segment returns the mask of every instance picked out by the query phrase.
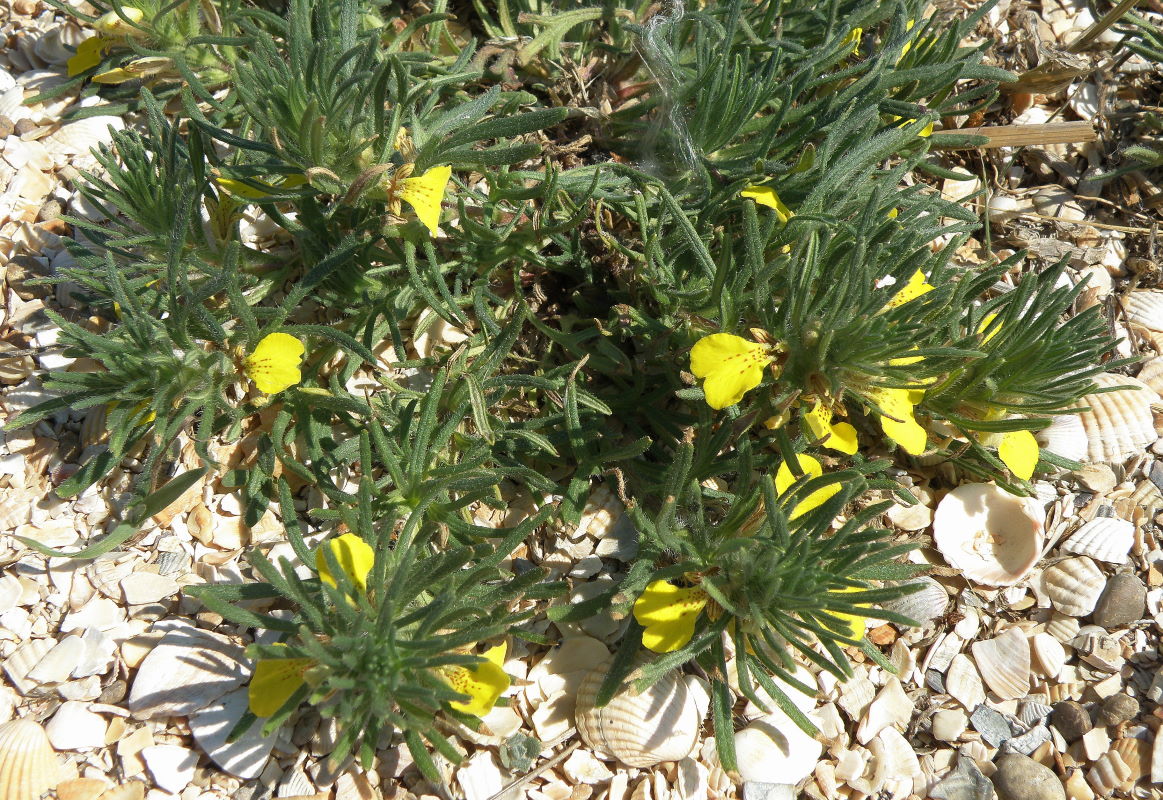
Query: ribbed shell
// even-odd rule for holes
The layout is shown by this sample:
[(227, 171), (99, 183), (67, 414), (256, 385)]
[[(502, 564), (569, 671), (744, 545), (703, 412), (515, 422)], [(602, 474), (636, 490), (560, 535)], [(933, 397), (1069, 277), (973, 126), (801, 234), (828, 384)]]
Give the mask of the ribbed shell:
[(1145, 362), (1142, 366), (1137, 376), (1138, 380), (1146, 384), (1158, 394), (1163, 395), (1163, 356), (1158, 356)]
[(1030, 647), (1025, 635), (1021, 630), (1015, 627), (992, 639), (975, 642), (971, 645), (971, 650), (979, 672), (990, 689), (1004, 700), (1023, 698), (1028, 693), (1030, 673)]
[(1128, 321), (1134, 325), (1158, 332), (1163, 332), (1163, 290), (1155, 289), (1137, 289), (1124, 297), (1122, 301)]
[(1086, 461), (1089, 450), (1089, 443), (1085, 427), (1076, 413), (1053, 416), (1050, 426), (1035, 432), (1035, 438), (1043, 449), (1067, 459), (1077, 461)]
[(615, 695), (605, 707), (595, 707), (595, 698), (606, 673), (605, 668), (592, 671), (583, 679), (578, 691), (576, 711), (577, 728), (583, 739), (596, 751), (610, 755), (632, 767), (646, 767), (669, 761), (677, 761), (689, 755), (696, 746), (701, 722), (699, 710), (687, 685), (679, 673), (672, 671), (639, 694), (629, 685)]
[(1086, 773), (1086, 779), (1092, 788), (1102, 796), (1108, 796), (1125, 781), (1130, 777), (1131, 771), (1117, 752), (1111, 750), (1100, 756)]
[(1115, 564), (1127, 564), (1129, 552), (1133, 544), (1135, 527), (1133, 523), (1112, 517), (1098, 517), (1084, 524), (1061, 545), (1066, 551), (1091, 557), (1097, 560)]
[(931, 577), (924, 576), (902, 582), (904, 584), (921, 584), (924, 588), (909, 595), (882, 603), (883, 609), (901, 614), (918, 622), (923, 626), (942, 616), (948, 604), (949, 596), (944, 587)]
[(1092, 613), (1106, 583), (1105, 576), (1089, 557), (1077, 557), (1063, 560), (1046, 569), (1042, 576), (1043, 591), (1049, 597), (1054, 608), (1061, 613), (1076, 617), (1083, 617)]
[(1160, 396), (1146, 384), (1136, 378), (1108, 373), (1100, 373), (1093, 378), (1099, 388), (1122, 387), (1134, 387), (1085, 396), (1073, 405), (1077, 408), (1086, 407), (1090, 409), (1079, 414), (1088, 442), (1087, 459), (1093, 462), (1121, 462), (1132, 456), (1140, 453), (1158, 439), (1151, 404), (1160, 402)]
[(1063, 643), (1048, 633), (1043, 632), (1035, 635), (1029, 639), (1032, 657), (1032, 666), (1040, 674), (1051, 679), (1056, 678), (1065, 664), (1067, 657)]
[(18, 719), (0, 725), (0, 796), (6, 800), (37, 800), (47, 791), (56, 787), (61, 779), (60, 769), (57, 757), (44, 730), (39, 724), (27, 719)]

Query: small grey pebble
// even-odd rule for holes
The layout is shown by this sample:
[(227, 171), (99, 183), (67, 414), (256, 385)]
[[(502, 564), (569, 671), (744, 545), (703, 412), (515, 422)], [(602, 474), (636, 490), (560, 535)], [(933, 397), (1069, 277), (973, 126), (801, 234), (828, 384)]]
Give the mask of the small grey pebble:
[(1074, 701), (1066, 700), (1054, 704), (1049, 719), (1050, 724), (1059, 732), (1068, 743), (1076, 741), (1092, 729), (1093, 725), (1088, 711), (1080, 704)]
[(1142, 618), (1145, 613), (1145, 605), (1146, 587), (1138, 577), (1130, 572), (1120, 572), (1110, 578), (1098, 600), (1092, 617), (1095, 623), (1108, 630), (1130, 624)]
[(28, 133), (37, 129), (38, 128), (37, 124), (30, 119), (24, 117), (23, 119), (16, 121), (13, 129), (15, 134), (21, 137)]
[(14, 132), (15, 127), (13, 121), (6, 116), (0, 114), (0, 138), (6, 138)]
[(926, 686), (935, 693), (941, 694), (945, 693), (945, 679), (943, 673), (935, 669), (926, 670), (925, 679)]
[(1138, 701), (1126, 694), (1120, 693), (1109, 696), (1104, 700), (1095, 716), (1095, 722), (1097, 726), (1104, 727), (1112, 726), (1134, 719), (1140, 711), (1140, 705)]
[(1004, 715), (983, 703), (976, 708), (970, 718), (970, 722), (974, 729), (980, 733), (983, 739), (992, 747), (996, 747), (1013, 736), (1013, 732), (1009, 723)]
[(125, 680), (120, 679), (116, 679), (103, 689), (96, 702), (109, 705), (115, 705), (123, 701), (127, 693), (127, 684)]
[[(1152, 465), (1149, 474), (1150, 481), (1163, 493), (1163, 461), (1155, 460)], [(4, 119), (0, 116), (0, 120)]]
[(1066, 800), (1065, 790), (1060, 780), (1053, 771), (1027, 756), (1016, 754), (1006, 754), (996, 760), (997, 769), (991, 778), (1000, 800)]

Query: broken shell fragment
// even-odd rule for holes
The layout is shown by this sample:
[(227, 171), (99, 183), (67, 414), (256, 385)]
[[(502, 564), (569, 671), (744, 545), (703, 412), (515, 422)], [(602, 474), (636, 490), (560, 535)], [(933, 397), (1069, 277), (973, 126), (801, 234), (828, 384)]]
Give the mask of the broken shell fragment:
[(1042, 575), (1042, 585), (1044, 594), (1049, 598), (1054, 608), (1061, 613), (1074, 617), (1084, 617), (1092, 612), (1106, 584), (1105, 576), (1089, 557), (1081, 556), (1063, 560), (1046, 569)]
[(1127, 294), (1121, 301), (1128, 320), (1132, 326), (1138, 327), (1157, 332), (1163, 332), (1163, 290), (1157, 289), (1137, 289)]
[(1018, 497), (992, 484), (977, 483), (959, 486), (947, 494), (937, 506), (933, 524), (934, 543), (949, 564), (975, 582), (995, 586), (1009, 586), (1015, 584), (1028, 574), (1038, 559), (1042, 544), (1044, 528), (1044, 514), (1034, 499)]
[(881, 604), (882, 609), (897, 613), (916, 621), (923, 627), (942, 616), (948, 604), (949, 596), (946, 590), (939, 582), (928, 576), (923, 576), (901, 582), (901, 585), (909, 585), (920, 584), (923, 588), (913, 593)]
[(1065, 664), (1067, 656), (1063, 644), (1048, 633), (1043, 632), (1035, 635), (1029, 639), (1032, 657), (1032, 664), (1035, 670), (1043, 676), (1051, 679), (1056, 678)]
[(1115, 564), (1125, 564), (1134, 541), (1135, 527), (1133, 523), (1113, 517), (1098, 517), (1082, 525), (1063, 544), (1063, 549), (1076, 554), (1088, 556), (1097, 560)]
[(56, 787), (62, 778), (56, 755), (43, 728), (38, 724), (29, 719), (18, 719), (0, 725), (0, 796), (7, 800), (37, 800), (47, 791)]
[(1029, 689), (1030, 665), (1030, 646), (1024, 633), (1018, 627), (1012, 627), (993, 639), (975, 642), (970, 647), (979, 672), (988, 687), (1004, 701), (1025, 697)]
[(606, 706), (596, 707), (597, 692), (608, 670), (601, 668), (592, 671), (584, 678), (578, 690), (576, 713), (577, 728), (582, 737), (597, 753), (609, 755), (630, 766), (645, 767), (668, 761), (677, 761), (689, 755), (696, 747), (702, 716), (686, 679), (677, 672), (669, 673), (641, 692), (635, 691), (632, 685), (618, 692)]

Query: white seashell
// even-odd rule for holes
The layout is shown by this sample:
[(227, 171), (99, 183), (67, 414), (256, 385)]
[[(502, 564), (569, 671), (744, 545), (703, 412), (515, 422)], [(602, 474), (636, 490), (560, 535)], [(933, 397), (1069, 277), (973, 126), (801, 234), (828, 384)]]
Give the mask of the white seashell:
[(1089, 444), (1085, 428), (1078, 414), (1064, 414), (1054, 416), (1049, 426), (1034, 433), (1040, 447), (1064, 458), (1075, 461), (1085, 461), (1089, 450)]
[(1045, 513), (1034, 499), (1015, 496), (992, 484), (977, 483), (959, 486), (942, 498), (935, 512), (933, 526), (934, 543), (949, 564), (973, 581), (994, 586), (1009, 586), (1017, 583), (1032, 569), (1040, 554), (1043, 536)]
[(612, 756), (630, 766), (645, 767), (668, 761), (676, 761), (690, 755), (697, 743), (702, 719), (687, 682), (676, 672), (669, 673), (639, 693), (630, 685), (617, 693), (605, 707), (595, 707), (596, 694), (607, 671), (603, 668), (588, 672), (578, 690), (575, 720), (578, 730), (584, 740), (597, 752)]
[(1132, 325), (1158, 332), (1163, 332), (1163, 289), (1136, 289), (1125, 296), (1121, 301), (1128, 320)]
[(950, 664), (945, 680), (945, 691), (962, 705), (967, 711), (971, 712), (987, 699), (981, 678), (976, 667), (971, 659), (966, 654), (960, 653), (955, 656)]
[(1138, 380), (1142, 381), (1158, 394), (1163, 395), (1163, 356), (1158, 356), (1145, 362), (1137, 375)]
[(1120, 462), (1140, 453), (1158, 439), (1151, 404), (1160, 402), (1160, 396), (1146, 384), (1135, 378), (1109, 373), (1100, 373), (1092, 379), (1099, 388), (1128, 387), (1085, 396), (1074, 404), (1075, 408), (1090, 408), (1078, 415), (1088, 438), (1087, 459), (1094, 462)]
[(1118, 753), (1112, 750), (1103, 754), (1096, 759), (1086, 774), (1086, 780), (1101, 796), (1109, 796), (1125, 781), (1129, 778), (1131, 772)]
[(870, 705), (857, 731), (857, 740), (865, 745), (885, 729), (895, 725), (903, 729), (914, 713), (914, 704), (904, 692), (899, 679), (894, 676), (888, 679), (884, 686)]
[(888, 781), (896, 779), (906, 779), (911, 782), (912, 777), (921, 775), (920, 764), (914, 746), (898, 731), (888, 727), (869, 743), (868, 748), (872, 755), (873, 776), (871, 782), (872, 786), (884, 786)]
[(924, 588), (909, 595), (880, 604), (883, 609), (897, 613), (919, 622), (923, 627), (943, 615), (948, 604), (949, 597), (945, 587), (931, 577), (923, 576), (901, 582), (902, 585), (921, 584)]
[(1082, 617), (1092, 613), (1106, 583), (1105, 577), (1092, 560), (1083, 556), (1063, 560), (1046, 569), (1042, 575), (1042, 583), (1043, 593), (1049, 597), (1055, 609), (1061, 613), (1076, 617)]
[(22, 694), (27, 695), (37, 687), (38, 683), (27, 675), (56, 644), (54, 639), (32, 639), (27, 641), (7, 658), (3, 661), (3, 669), (12, 685)]
[(1050, 634), (1045, 632), (1036, 634), (1029, 639), (1032, 658), (1032, 666), (1040, 675), (1052, 679), (1058, 675), (1066, 661), (1066, 653), (1062, 643)]
[[(1086, 626), (1072, 643), (1082, 661), (1100, 670), (1111, 672), (1118, 672), (1125, 662), (1119, 640), (1097, 626)], [(1086, 628), (1093, 628), (1089, 632)]]
[[(63, 39), (69, 38), (66, 27), (60, 27), (49, 31), (37, 39), (33, 49), (38, 57), (49, 64), (56, 65), (64, 65), (75, 53)], [(75, 43), (71, 46), (75, 48)]]
[(1066, 551), (1086, 556), (1109, 563), (1118, 564), (1126, 564), (1134, 540), (1135, 526), (1131, 522), (1111, 517), (1098, 517), (1084, 524), (1062, 544)]
[(1003, 700), (1023, 698), (1027, 693), (1030, 685), (1030, 648), (1027, 638), (1020, 628), (1012, 627), (993, 639), (975, 642), (970, 647), (979, 672), (988, 687)]
[(55, 788), (61, 779), (60, 768), (56, 755), (43, 728), (38, 724), (28, 719), (18, 719), (0, 725), (0, 796), (7, 800), (38, 800), (45, 791)]
[(56, 789), (58, 800), (99, 800), (113, 785), (103, 778), (73, 778), (61, 782)]
[(0, 94), (0, 116), (5, 116), (14, 122), (29, 118), (29, 109), (23, 105), (24, 87), (16, 85)]
[(433, 312), (429, 311), (421, 316), (427, 316), (430, 321), (424, 319), (417, 325), (424, 324), (424, 330), (414, 336), (414, 346), (419, 356), (423, 358), (430, 358), (443, 352), (447, 352), (468, 339), (469, 335), (461, 328), (451, 324)]
[(1065, 645), (1070, 643), (1078, 633), (1081, 624), (1077, 618), (1056, 612), (1046, 624), (1046, 632), (1062, 644)]
[(123, 130), (125, 126), (124, 120), (119, 116), (97, 115), (62, 125), (57, 131), (45, 138), (44, 145), (51, 155), (62, 156), (87, 155), (91, 148), (96, 148), (103, 144), (112, 143), (112, 135), (109, 129), (110, 125), (115, 130)]
[(771, 784), (795, 784), (812, 773), (823, 749), (823, 744), (802, 731), (783, 713), (774, 713), (755, 721), (735, 734), (734, 739), (739, 774), (743, 780)]
[(1129, 781), (1134, 782), (1146, 775), (1150, 767), (1151, 749), (1151, 743), (1146, 740), (1128, 737), (1117, 740), (1112, 746), (1112, 750), (1118, 753), (1130, 772)]

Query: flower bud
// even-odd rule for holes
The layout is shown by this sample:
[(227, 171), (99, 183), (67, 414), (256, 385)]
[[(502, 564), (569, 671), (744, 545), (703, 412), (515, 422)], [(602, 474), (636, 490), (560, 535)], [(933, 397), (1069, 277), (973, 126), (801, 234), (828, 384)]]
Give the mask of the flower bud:
[(130, 6), (121, 6), (121, 16), (115, 11), (109, 11), (96, 20), (93, 25), (94, 29), (99, 33), (107, 37), (125, 36), (138, 37), (144, 36), (145, 32), (126, 22), (127, 19), (136, 24), (141, 22), (145, 16), (143, 10)]

